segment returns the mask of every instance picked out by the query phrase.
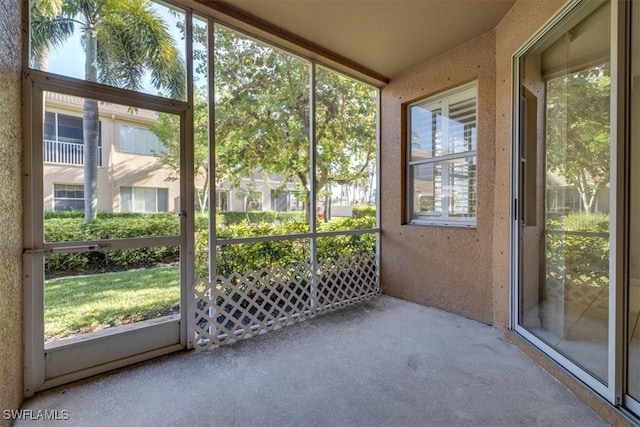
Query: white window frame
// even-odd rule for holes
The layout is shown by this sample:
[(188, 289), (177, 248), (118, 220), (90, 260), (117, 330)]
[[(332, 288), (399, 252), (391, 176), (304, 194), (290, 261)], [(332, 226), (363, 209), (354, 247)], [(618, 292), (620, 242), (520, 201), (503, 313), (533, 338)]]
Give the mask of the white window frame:
[[(215, 205), (216, 209), (221, 212), (228, 211), (232, 211), (231, 198), (231, 192), (229, 189), (219, 188), (215, 190)], [(222, 195), (224, 192), (226, 195), (226, 209), (222, 209)]]
[[(73, 142), (61, 140), (59, 134), (59, 126), (60, 116), (68, 117), (69, 118), (83, 120), (81, 116), (53, 111), (45, 109), (45, 118), (42, 123), (46, 125), (46, 114), (53, 114), (54, 120), (52, 124), (54, 128), (54, 139), (47, 139), (45, 135), (43, 141), (46, 146), (48, 141), (54, 144), (68, 144), (66, 145), (74, 144), (78, 145), (80, 150), (84, 151), (84, 144), (83, 137)], [(100, 119), (98, 123), (99, 132), (98, 133), (97, 164), (98, 168), (103, 166), (102, 122)], [(70, 165), (82, 166), (85, 162), (75, 163), (68, 163), (51, 159), (47, 159), (47, 154), (45, 151), (45, 164), (64, 165)], [(79, 158), (85, 158), (82, 153)], [(51, 157), (56, 157), (55, 155)]]
[[(63, 212), (67, 210), (60, 210), (56, 209), (56, 201), (66, 200), (72, 200), (76, 201), (81, 200), (83, 201), (83, 207), (82, 212), (84, 209), (84, 203), (86, 203), (86, 199), (84, 196), (84, 188), (83, 184), (77, 184), (57, 183), (53, 183), (53, 191), (52, 210), (58, 212)], [(68, 190), (68, 187), (77, 187), (81, 189), (83, 193), (83, 197), (81, 198), (57, 197), (56, 196), (56, 187), (59, 186), (67, 187), (64, 189)]]
[[(155, 213), (170, 212), (169, 195), (169, 189), (160, 187), (152, 187), (130, 186), (121, 186), (119, 190), (120, 202), (120, 212), (149, 213)], [(155, 190), (155, 210), (147, 210), (139, 211), (134, 209), (135, 205), (135, 189), (150, 190)], [(165, 190), (167, 193), (167, 211), (162, 211), (158, 210), (159, 200), (158, 196), (159, 190)], [(123, 189), (131, 189), (131, 210), (124, 210), (123, 207), (124, 206), (122, 193)]]
[[(407, 192), (406, 196), (407, 222), (414, 225), (455, 226), (466, 227), (475, 227), (477, 223), (478, 191), (477, 184), (478, 162), (477, 151), (478, 129), (478, 99), (477, 80), (460, 86), (437, 95), (406, 105), (406, 121), (407, 125), (406, 134), (406, 176)], [(443, 209), (438, 216), (426, 218), (414, 218), (414, 200), (415, 196), (413, 168), (424, 165), (433, 165), (435, 170), (436, 165), (450, 161), (463, 159), (474, 158), (476, 188), (475, 195), (475, 216), (469, 217), (461, 217), (449, 216), (448, 209)], [(412, 147), (412, 133), (411, 110), (414, 106), (423, 106), (430, 110), (439, 109), (443, 118), (449, 118), (449, 105), (471, 99), (475, 99), (475, 106), (476, 124), (475, 131), (472, 135), (472, 150), (456, 152), (447, 152), (427, 158), (411, 159)], [(442, 182), (448, 182), (448, 170), (443, 168)], [(443, 126), (443, 141), (447, 138), (448, 126)], [(443, 196), (441, 200), (448, 199)], [(434, 204), (436, 200), (434, 195)]]
[(281, 192), (280, 196), (286, 198), (286, 203), (285, 210), (277, 211), (277, 201), (279, 198), (275, 196), (279, 193), (272, 189), (270, 194), (271, 198), (271, 210), (277, 212), (297, 212), (304, 211), (304, 203), (299, 196), (301, 196), (304, 192), (300, 190), (286, 190)]
[[(264, 197), (261, 191), (257, 191), (254, 193), (245, 195), (244, 200), (244, 209), (246, 209), (246, 212), (256, 212), (263, 211)], [(250, 205), (253, 203), (259, 204), (259, 208), (254, 210), (250, 210)]]
[[(141, 126), (133, 124), (125, 123), (119, 123), (119, 148), (121, 153), (134, 154), (138, 155), (153, 156), (160, 156), (164, 157), (167, 153), (167, 149), (162, 143), (158, 137), (148, 128)], [(156, 147), (154, 151), (149, 152), (137, 149), (135, 134), (136, 130), (139, 130), (151, 133), (155, 137), (156, 141)], [(123, 141), (123, 128), (128, 128), (132, 129), (133, 134), (134, 138), (131, 144), (133, 148), (131, 150), (124, 148)]]

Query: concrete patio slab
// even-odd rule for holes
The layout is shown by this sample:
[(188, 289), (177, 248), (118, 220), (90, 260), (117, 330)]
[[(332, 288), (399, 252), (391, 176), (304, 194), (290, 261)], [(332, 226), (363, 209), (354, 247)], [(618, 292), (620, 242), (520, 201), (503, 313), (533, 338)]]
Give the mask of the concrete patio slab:
[[(502, 334), (492, 327), (442, 311), (387, 296), (246, 341), (206, 352), (186, 352), (165, 357), (39, 394), (25, 403), (22, 409), (68, 411), (69, 420), (51, 423), (66, 426), (567, 426), (602, 426), (606, 423), (549, 374), (536, 365)], [(43, 421), (15, 421), (15, 426), (46, 425)]]

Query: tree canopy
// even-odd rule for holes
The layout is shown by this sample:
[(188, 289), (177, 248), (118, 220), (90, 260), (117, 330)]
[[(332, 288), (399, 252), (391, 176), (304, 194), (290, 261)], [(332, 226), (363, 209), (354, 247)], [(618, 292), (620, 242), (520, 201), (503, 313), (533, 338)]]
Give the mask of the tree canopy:
[(549, 81), (547, 87), (547, 169), (560, 175), (567, 183), (576, 187), (580, 193), (585, 211), (590, 214), (593, 210), (598, 192), (609, 183), (610, 155), (610, 65), (606, 63), (567, 74)]
[[(305, 198), (309, 201), (310, 181), (310, 77), (311, 65), (308, 61), (259, 42), (221, 26), (216, 26), (214, 45), (214, 70), (216, 187), (225, 182), (238, 189), (242, 179), (254, 179), (265, 176), (296, 185), (305, 192)], [(376, 91), (372, 87), (325, 68), (317, 67), (315, 84), (316, 108), (316, 196), (329, 184), (363, 184), (375, 174), (376, 139)], [(196, 91), (194, 106), (195, 126), (195, 158), (196, 174), (205, 182), (200, 205), (208, 196), (209, 183), (206, 179), (208, 164), (208, 148), (206, 86)], [(161, 113), (159, 125), (153, 129), (169, 149), (170, 155), (161, 160), (177, 171), (178, 138), (176, 119)], [(207, 52), (196, 48), (194, 54), (196, 75), (207, 78)], [(204, 29), (194, 26), (195, 45), (208, 46)]]
[[(217, 27), (215, 33), (215, 83), (216, 155), (220, 164), (228, 166), (229, 178), (250, 176), (259, 170), (280, 176), (285, 181), (295, 182), (308, 193), (310, 189), (309, 165), (310, 109), (311, 89), (310, 76), (311, 66), (308, 61), (253, 40), (223, 27)], [(329, 184), (355, 184), (367, 179), (374, 172), (376, 147), (376, 91), (371, 87), (323, 67), (317, 67), (315, 84), (316, 192), (320, 192)]]

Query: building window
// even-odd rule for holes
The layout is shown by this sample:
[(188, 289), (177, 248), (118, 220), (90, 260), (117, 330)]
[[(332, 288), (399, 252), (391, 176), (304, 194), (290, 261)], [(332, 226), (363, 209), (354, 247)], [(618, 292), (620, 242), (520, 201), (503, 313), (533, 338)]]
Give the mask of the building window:
[(229, 190), (225, 190), (217, 189), (215, 190), (216, 198), (216, 205), (215, 205), (219, 212), (220, 211), (229, 211), (230, 209), (229, 202), (230, 198), (229, 194), (230, 194)]
[[(83, 122), (81, 117), (69, 116), (52, 112), (46, 112), (44, 123), (44, 162), (47, 163), (83, 166), (84, 161)], [(102, 166), (102, 153), (101, 124), (99, 121), (98, 144), (98, 166)]]
[[(547, 214), (559, 214), (578, 213), (584, 211), (584, 204), (580, 193), (577, 187), (573, 186), (557, 186), (559, 187), (548, 186), (546, 190), (547, 200)], [(595, 202), (594, 211), (598, 212), (597, 199)]]
[(271, 190), (271, 210), (279, 212), (287, 212), (304, 211), (304, 204), (301, 198), (303, 192), (299, 191), (285, 191)]
[(129, 187), (120, 187), (121, 212), (168, 212), (168, 189), (164, 188)]
[(407, 108), (407, 178), (409, 223), (416, 224), (475, 226), (476, 222), (477, 192), (477, 86), (475, 82), (425, 100), (410, 104)]
[(262, 192), (254, 190), (249, 190), (245, 195), (245, 209), (247, 212), (252, 211), (262, 211)]
[(53, 209), (56, 211), (64, 211), (75, 210), (84, 211), (85, 206), (84, 193), (84, 189), (83, 185), (54, 184), (54, 204)]
[(167, 154), (167, 150), (156, 135), (150, 130), (145, 128), (121, 124), (120, 127), (120, 152), (148, 155), (155, 155), (164, 156)]

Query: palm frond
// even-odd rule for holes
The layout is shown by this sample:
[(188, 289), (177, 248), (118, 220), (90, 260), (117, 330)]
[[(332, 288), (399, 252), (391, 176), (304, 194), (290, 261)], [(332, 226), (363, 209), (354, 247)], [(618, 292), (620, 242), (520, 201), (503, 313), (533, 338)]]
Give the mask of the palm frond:
[(67, 13), (66, 3), (62, 0), (32, 0), (30, 4), (30, 43), (31, 57), (33, 61), (37, 61), (41, 59), (43, 55), (46, 55), (51, 48), (60, 46), (73, 34), (74, 28), (74, 23)]
[(185, 87), (185, 65), (165, 22), (153, 9), (150, 2), (146, 0), (131, 0), (124, 2), (116, 0), (109, 0), (103, 9), (104, 17), (98, 33), (98, 60), (100, 68), (100, 80), (106, 83), (134, 90), (139, 90), (146, 71), (150, 71), (152, 84), (159, 90), (165, 90), (170, 97), (177, 99), (184, 99)]

